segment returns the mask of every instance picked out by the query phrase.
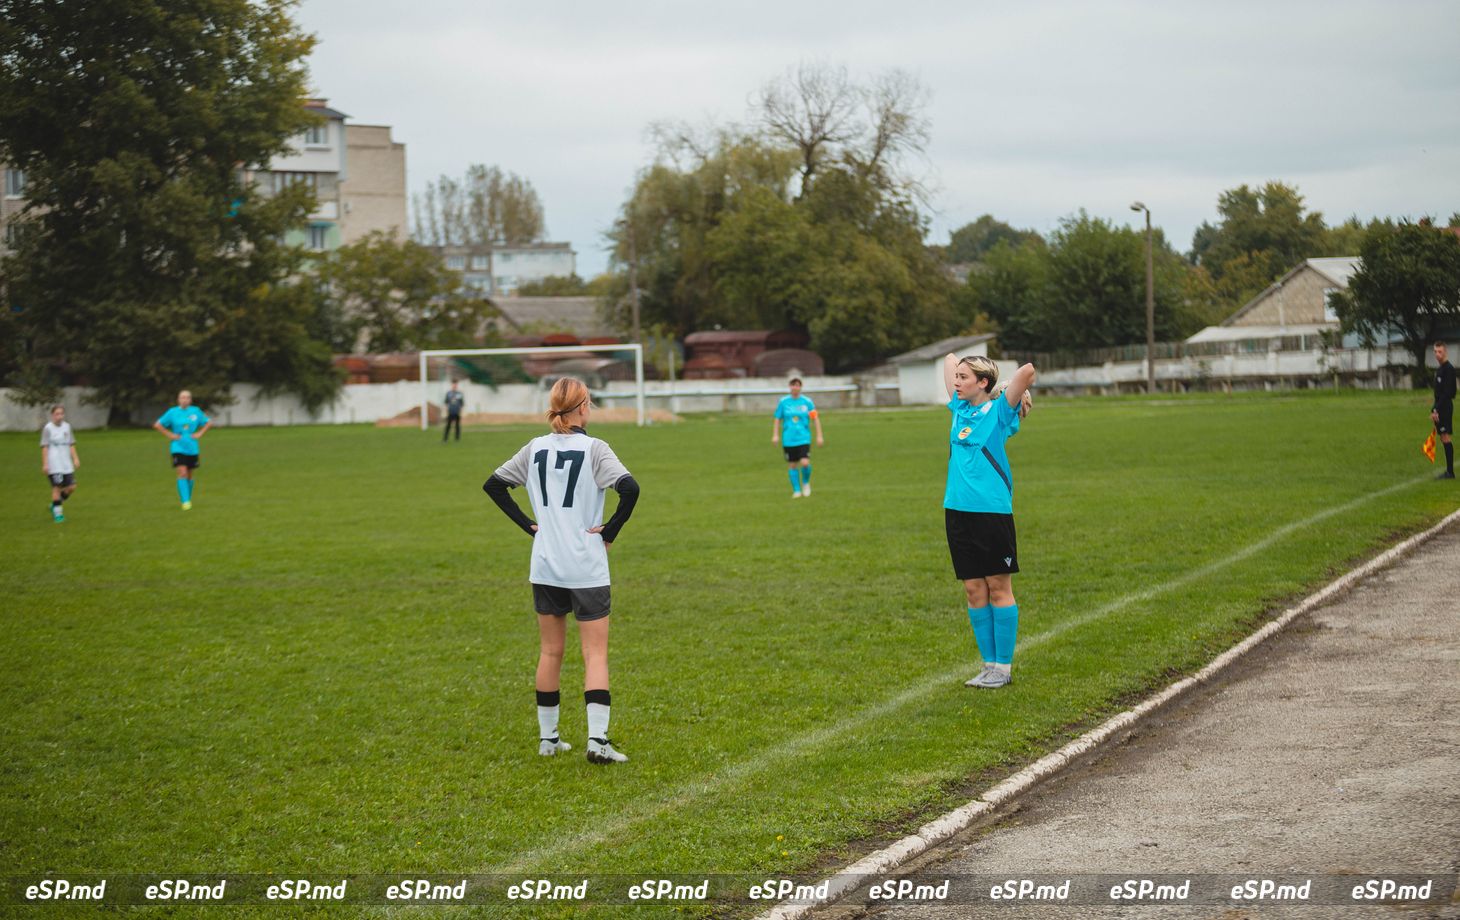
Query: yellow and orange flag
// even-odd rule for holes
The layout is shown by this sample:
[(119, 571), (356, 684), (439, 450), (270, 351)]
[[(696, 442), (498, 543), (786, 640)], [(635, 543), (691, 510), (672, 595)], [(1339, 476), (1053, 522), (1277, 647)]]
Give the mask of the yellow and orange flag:
[(1436, 446), (1436, 437), (1435, 432), (1433, 429), (1422, 446), (1422, 451), (1432, 464), (1435, 462)]

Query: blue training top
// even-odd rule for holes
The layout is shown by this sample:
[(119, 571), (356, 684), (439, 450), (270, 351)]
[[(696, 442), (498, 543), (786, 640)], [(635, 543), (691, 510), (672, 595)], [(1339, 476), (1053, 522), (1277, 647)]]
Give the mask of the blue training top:
[(1019, 429), (1018, 407), (1010, 406), (1006, 398), (1000, 394), (977, 408), (955, 395), (946, 405), (952, 413), (949, 455), (944, 507), (957, 511), (1012, 514), (1012, 475), (1004, 443)]
[(179, 406), (174, 406), (166, 411), (158, 420), (158, 424), (175, 434), (180, 435), (180, 439), (171, 443), (171, 453), (195, 456), (199, 455), (199, 444), (192, 435), (209, 423), (209, 417), (194, 405), (185, 409)]
[(792, 447), (811, 444), (810, 417), (817, 410), (812, 400), (805, 396), (793, 397), (788, 395), (779, 400), (773, 416), (782, 422), (782, 447)]

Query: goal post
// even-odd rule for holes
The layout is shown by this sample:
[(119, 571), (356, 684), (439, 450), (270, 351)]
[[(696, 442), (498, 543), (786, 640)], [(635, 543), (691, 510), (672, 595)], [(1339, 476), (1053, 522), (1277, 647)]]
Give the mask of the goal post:
[[(554, 355), (580, 356), (584, 353), (632, 353), (634, 366), (635, 400), (638, 427), (646, 424), (646, 396), (642, 344), (608, 344), (604, 345), (588, 345), (424, 350), (419, 353), (419, 376), (421, 388), (420, 423), (423, 431), (430, 427), (429, 417), (430, 389), (433, 384), (429, 374), (432, 359), (460, 359), (496, 356), (529, 356), (542, 357)], [(567, 370), (561, 376), (580, 376), (572, 370)]]

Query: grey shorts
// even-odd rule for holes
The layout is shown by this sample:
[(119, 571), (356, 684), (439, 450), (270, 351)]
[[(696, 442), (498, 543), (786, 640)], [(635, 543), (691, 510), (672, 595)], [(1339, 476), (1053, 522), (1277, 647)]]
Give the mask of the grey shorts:
[(534, 608), (540, 615), (565, 616), (571, 611), (579, 622), (596, 620), (609, 616), (611, 603), (609, 586), (582, 588), (570, 588), (533, 583)]

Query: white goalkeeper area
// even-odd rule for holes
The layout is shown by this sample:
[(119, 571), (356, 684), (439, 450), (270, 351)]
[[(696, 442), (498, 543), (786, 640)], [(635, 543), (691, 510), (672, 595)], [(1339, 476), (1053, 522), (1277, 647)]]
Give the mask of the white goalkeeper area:
[[(426, 350), (419, 353), (420, 407), (420, 425), (422, 430), (428, 429), (431, 394), (443, 394), (453, 381), (468, 382), (489, 387), (528, 384), (536, 385), (540, 403), (537, 409), (545, 410), (550, 385), (563, 376), (574, 376), (585, 381), (593, 392), (600, 391), (607, 381), (633, 381), (638, 426), (646, 425), (645, 387), (643, 347), (638, 344), (586, 345), (455, 349)], [(631, 378), (628, 366), (630, 357), (632, 361)]]

